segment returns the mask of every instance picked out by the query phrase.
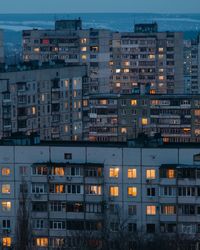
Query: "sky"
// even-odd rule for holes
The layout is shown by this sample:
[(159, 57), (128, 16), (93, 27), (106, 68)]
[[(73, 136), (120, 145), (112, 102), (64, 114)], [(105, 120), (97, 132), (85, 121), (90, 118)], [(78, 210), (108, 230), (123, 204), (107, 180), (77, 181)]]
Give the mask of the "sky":
[(152, 13), (200, 13), (200, 0), (0, 0), (0, 13), (79, 13), (86, 12), (84, 13), (93, 12), (138, 12), (145, 13), (143, 12)]

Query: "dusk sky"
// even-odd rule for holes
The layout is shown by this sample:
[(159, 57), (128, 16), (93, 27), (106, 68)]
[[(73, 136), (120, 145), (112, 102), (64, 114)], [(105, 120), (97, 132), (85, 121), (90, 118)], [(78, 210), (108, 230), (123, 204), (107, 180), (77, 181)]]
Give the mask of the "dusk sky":
[(0, 0), (1, 2), (0, 13), (52, 13), (89, 12), (149, 12), (154, 13), (158, 12), (165, 13), (200, 13), (200, 0)]

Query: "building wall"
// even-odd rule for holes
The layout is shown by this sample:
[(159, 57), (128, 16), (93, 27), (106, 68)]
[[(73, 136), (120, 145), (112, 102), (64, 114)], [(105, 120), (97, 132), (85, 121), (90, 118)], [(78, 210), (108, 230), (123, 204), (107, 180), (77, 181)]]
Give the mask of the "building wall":
[(4, 63), (4, 52), (3, 37), (3, 30), (0, 30), (0, 63)]
[[(73, 202), (87, 204), (91, 203), (100, 204), (104, 203), (104, 208), (99, 214), (95, 213), (81, 212), (64, 212), (60, 213), (50, 212), (31, 212), (32, 223), (35, 220), (44, 220), (45, 227), (40, 229), (34, 229), (33, 235), (33, 239), (42, 238), (49, 239), (49, 243), (55, 238), (75, 237), (75, 231), (63, 229), (58, 230), (52, 229), (47, 226), (46, 222), (51, 221), (62, 221), (66, 222), (71, 221), (74, 223), (79, 220), (88, 222), (91, 221), (101, 221), (109, 228), (113, 222), (119, 223), (119, 214), (121, 219), (121, 223), (125, 223), (128, 228), (129, 223), (136, 224), (137, 232), (148, 233), (147, 225), (151, 224), (155, 225), (155, 233), (162, 233), (161, 228), (163, 224), (177, 224), (177, 228), (173, 233), (179, 232), (182, 233), (197, 234), (200, 221), (198, 215), (199, 194), (197, 191), (200, 180), (198, 174), (199, 168), (198, 161), (195, 163), (195, 155), (199, 155), (200, 148), (136, 148), (124, 147), (119, 144), (115, 146), (83, 146), (79, 145), (53, 146), (0, 146), (0, 159), (1, 169), (0, 182), (1, 188), (0, 201), (1, 205), (0, 214), (0, 220), (10, 220), (11, 223), (8, 232), (1, 228), (1, 237), (12, 237), (13, 242), (15, 235), (15, 229), (20, 191), (20, 185), (24, 179), (28, 186), (28, 196), (30, 200), (30, 205), (37, 202), (43, 202), (50, 206), (51, 202), (56, 202), (60, 201), (69, 203)], [(52, 193), (48, 191), (52, 184), (77, 185), (83, 186), (83, 194), (69, 194), (67, 190), (63, 193)], [(83, 173), (81, 169), (80, 176), (73, 176), (70, 171), (70, 167), (85, 169), (93, 167), (103, 169), (102, 176), (97, 177), (87, 177), (83, 178)], [(33, 169), (38, 166), (47, 166), (50, 172), (52, 166), (63, 167), (65, 172), (64, 176), (34, 174)], [(166, 205), (176, 207), (176, 211), (180, 211), (180, 206), (191, 205), (195, 205), (195, 214), (188, 212), (190, 214), (180, 214), (167, 209), (160, 209)], [(99, 195), (85, 193), (88, 185), (100, 185), (103, 192)], [(39, 192), (35, 194), (32, 190), (33, 186), (41, 183), (46, 186), (46, 192), (43, 193)], [(195, 188), (195, 194), (185, 193), (181, 197), (178, 190), (185, 187)], [(170, 177), (163, 177), (160, 171), (166, 168), (170, 170), (175, 170), (174, 175)], [(168, 195), (162, 192), (162, 188), (170, 188), (176, 188), (176, 195)], [(1, 203), (5, 201), (11, 202), (11, 210), (4, 212)], [(127, 192), (129, 187), (137, 187), (137, 192), (136, 196), (129, 196)], [(112, 197), (110, 191), (110, 187), (118, 187), (119, 191), (118, 196)], [(11, 189), (9, 194), (2, 193), (3, 184), (9, 184)], [(136, 169), (136, 174), (135, 178), (128, 178), (128, 169)], [(155, 206), (154, 214), (147, 214), (147, 206)], [(176, 178), (177, 173), (187, 168), (186, 174), (180, 178)], [(6, 176), (2, 176), (3, 168), (10, 168), (10, 174)], [(130, 215), (129, 210), (131, 205), (136, 207), (136, 213)], [(155, 171), (155, 176), (147, 177), (147, 170), (151, 170)], [(112, 168), (117, 169), (117, 176), (112, 177), (110, 172)], [(155, 195), (148, 195), (148, 188), (155, 188)], [(188, 170), (195, 169), (196, 173), (195, 177), (191, 177)], [(71, 154), (71, 159), (66, 159), (65, 154)], [(100, 234), (100, 230), (96, 235)]]

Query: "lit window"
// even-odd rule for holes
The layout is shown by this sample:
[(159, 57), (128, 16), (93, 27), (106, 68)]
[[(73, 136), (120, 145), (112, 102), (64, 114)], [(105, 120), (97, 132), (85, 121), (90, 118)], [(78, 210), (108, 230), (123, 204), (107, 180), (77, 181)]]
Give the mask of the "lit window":
[(107, 100), (103, 100), (105, 99), (99, 101), (101, 105), (106, 105), (107, 104)]
[(156, 173), (155, 169), (147, 169), (146, 172), (146, 178), (149, 179), (155, 179), (156, 177)]
[(172, 215), (176, 214), (176, 207), (173, 205), (163, 205), (161, 208), (161, 213), (167, 215)]
[(165, 49), (160, 47), (158, 50), (159, 52), (163, 52), (164, 50)]
[(130, 70), (128, 69), (124, 69), (124, 73), (129, 73)]
[(159, 70), (159, 73), (163, 73), (164, 71), (163, 67), (162, 69), (161, 67)]
[(150, 91), (150, 95), (151, 93), (152, 95), (155, 94), (156, 94), (156, 93), (155, 89), (151, 89)]
[(11, 237), (3, 237), (2, 239), (2, 243), (3, 247), (10, 247), (12, 242), (12, 241)]
[(159, 54), (159, 59), (163, 59), (164, 57), (164, 55), (163, 54)]
[(150, 54), (149, 57), (149, 59), (155, 59), (155, 55), (154, 54)]
[(156, 206), (147, 206), (146, 210), (146, 214), (149, 215), (156, 215)]
[(40, 52), (40, 48), (34, 48), (34, 52)]
[(86, 60), (87, 58), (87, 56), (85, 55), (83, 55), (81, 56), (82, 60)]
[(68, 133), (69, 130), (68, 125), (65, 125), (64, 128), (65, 133)]
[(87, 51), (87, 47), (82, 47), (81, 50), (83, 52)]
[(111, 186), (110, 189), (110, 196), (112, 196), (117, 197), (119, 194), (119, 187), (117, 186)]
[(86, 107), (88, 106), (88, 100), (83, 100), (83, 106)]
[(114, 64), (113, 61), (110, 61), (109, 64), (110, 65), (112, 66)]
[(131, 100), (131, 104), (132, 106), (136, 106), (137, 104), (137, 100)]
[(5, 194), (10, 194), (11, 190), (10, 184), (2, 184), (2, 193)]
[(115, 85), (117, 86), (115, 87), (120, 87), (121, 85), (120, 81), (119, 83), (118, 81)]
[(110, 177), (118, 178), (119, 176), (119, 168), (110, 168), (109, 178)]
[(129, 66), (130, 64), (130, 62), (129, 61), (125, 61), (124, 64), (125, 66)]
[(2, 168), (2, 176), (9, 176), (11, 171), (10, 172), (10, 168)]
[(128, 195), (134, 197), (138, 196), (137, 195), (137, 188), (135, 187), (128, 187)]
[(159, 80), (161, 81), (164, 80), (164, 76), (159, 76)]
[(36, 113), (36, 107), (34, 105), (32, 108), (32, 114), (35, 115)]
[(93, 195), (101, 195), (102, 193), (102, 187), (99, 185), (86, 185), (86, 194)]
[(9, 201), (2, 201), (1, 205), (2, 203), (2, 211), (6, 211), (6, 212), (11, 210), (11, 202)]
[(82, 44), (84, 44), (88, 41), (87, 40), (86, 38), (82, 38), (81, 41)]
[(137, 173), (136, 169), (132, 168), (128, 169), (128, 178), (136, 178), (137, 177)]
[(65, 193), (65, 186), (62, 184), (56, 184), (55, 187), (55, 193)]
[(48, 247), (48, 238), (36, 238), (36, 246), (41, 247)]
[(116, 73), (120, 73), (121, 71), (121, 69), (116, 69)]
[(65, 80), (65, 87), (68, 88), (69, 82), (68, 80)]
[(53, 172), (52, 170), (53, 174), (52, 172), (53, 175), (64, 176), (64, 168), (62, 167), (57, 167), (53, 168)]
[(171, 179), (175, 178), (175, 170), (173, 169), (168, 169), (167, 172), (167, 178)]
[(148, 123), (148, 119), (146, 118), (142, 118), (142, 125), (147, 125)]
[(126, 134), (127, 132), (127, 128), (121, 128), (121, 132), (122, 134)]
[(196, 110), (194, 112), (195, 116), (200, 116), (200, 109)]

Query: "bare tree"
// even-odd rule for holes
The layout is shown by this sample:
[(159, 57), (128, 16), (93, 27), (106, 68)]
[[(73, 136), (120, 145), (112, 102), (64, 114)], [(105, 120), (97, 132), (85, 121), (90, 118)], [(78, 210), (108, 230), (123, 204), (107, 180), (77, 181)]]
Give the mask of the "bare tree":
[(30, 203), (28, 197), (28, 188), (27, 184), (25, 180), (22, 180), (22, 185), (21, 183), (20, 187), (19, 204), (17, 212), (16, 232), (16, 245), (15, 249), (18, 250), (30, 250), (31, 248), (31, 233), (30, 214)]

